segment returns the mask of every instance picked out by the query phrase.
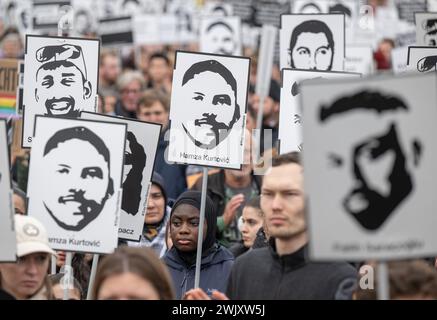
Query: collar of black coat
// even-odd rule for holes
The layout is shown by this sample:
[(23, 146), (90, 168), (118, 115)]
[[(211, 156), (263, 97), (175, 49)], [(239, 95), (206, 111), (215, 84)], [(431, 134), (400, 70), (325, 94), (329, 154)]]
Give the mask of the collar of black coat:
[(276, 250), (276, 245), (274, 237), (270, 237), (269, 242), (269, 249), (272, 256), (274, 260), (278, 262), (283, 268), (287, 268), (296, 269), (300, 268), (307, 264), (308, 244), (305, 245), (296, 251), (290, 254), (284, 255), (279, 256)]

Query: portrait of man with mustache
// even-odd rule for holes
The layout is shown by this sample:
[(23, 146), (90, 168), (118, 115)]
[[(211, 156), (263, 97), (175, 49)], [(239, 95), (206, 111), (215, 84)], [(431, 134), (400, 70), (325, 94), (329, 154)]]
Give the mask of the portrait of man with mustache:
[[(44, 176), (52, 181), (42, 192), (43, 205), (47, 212), (61, 228), (71, 231), (80, 231), (97, 218), (103, 209), (107, 200), (114, 194), (113, 180), (110, 174), (110, 152), (102, 139), (88, 128), (81, 126), (77, 126), (59, 130), (49, 138), (43, 150)], [(83, 154), (83, 157), (73, 157), (72, 154)]]
[[(240, 118), (240, 108), (237, 102), (237, 83), (232, 73), (222, 64), (215, 60), (207, 60), (198, 62), (189, 67), (183, 77), (181, 90), (184, 103), (191, 110), (185, 113), (185, 120), (182, 124), (182, 128), (190, 140), (198, 147), (209, 150), (214, 148), (227, 138), (234, 125)], [(215, 86), (210, 86), (213, 80)]]
[(240, 33), (241, 33), (239, 20), (234, 17), (219, 18), (211, 19), (209, 16), (206, 20), (202, 21), (203, 26), (202, 28), (200, 44), (201, 44), (201, 51), (215, 54), (232, 55), (241, 55)]
[(36, 61), (42, 63), (36, 73), (36, 77), (35, 100), (43, 114), (54, 116), (64, 116), (76, 118), (83, 109), (85, 105), (89, 104), (88, 100), (93, 96), (93, 91), (91, 83), (87, 78), (87, 71), (85, 63), (84, 56), (81, 46), (68, 44), (54, 45), (42, 47), (36, 51)]

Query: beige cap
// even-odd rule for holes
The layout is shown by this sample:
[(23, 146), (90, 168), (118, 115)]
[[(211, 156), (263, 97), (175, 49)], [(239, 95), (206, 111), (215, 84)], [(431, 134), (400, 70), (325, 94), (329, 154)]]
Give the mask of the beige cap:
[(47, 233), (45, 227), (38, 220), (33, 217), (16, 214), (15, 217), (15, 224), (17, 244), (17, 256), (20, 257), (30, 254), (38, 252), (46, 252), (56, 256), (56, 252), (49, 246)]

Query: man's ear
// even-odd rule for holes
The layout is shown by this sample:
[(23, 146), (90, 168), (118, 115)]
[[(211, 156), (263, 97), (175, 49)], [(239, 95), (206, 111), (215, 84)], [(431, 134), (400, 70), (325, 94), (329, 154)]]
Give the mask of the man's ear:
[(92, 86), (90, 82), (91, 81), (85, 81), (84, 84), (83, 88), (84, 92), (84, 99), (89, 99), (91, 97), (92, 91)]
[(39, 101), (39, 97), (37, 93), (37, 88), (35, 88), (35, 99), (37, 103)]

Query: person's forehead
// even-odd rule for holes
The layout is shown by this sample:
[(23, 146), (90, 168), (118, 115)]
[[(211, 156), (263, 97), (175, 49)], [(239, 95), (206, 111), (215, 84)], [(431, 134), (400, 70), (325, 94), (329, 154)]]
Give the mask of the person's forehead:
[(148, 108), (154, 111), (159, 111), (157, 110), (164, 111), (165, 111), (165, 109), (161, 102), (159, 101), (154, 101), (150, 107)]
[[(229, 28), (221, 24), (217, 25), (216, 25), (210, 29), (208, 33), (210, 34), (213, 33), (223, 33), (227, 35), (228, 35), (233, 32), (231, 31), (232, 29), (230, 25)], [(231, 30), (229, 29), (230, 27), (231, 29)]]
[(52, 69), (46, 70), (42, 68), (38, 70), (38, 75), (42, 76), (51, 75), (54, 77), (58, 76), (62, 76), (63, 73), (67, 73), (72, 74), (76, 76), (79, 76), (81, 73), (79, 69), (75, 66), (68, 66), (68, 67), (61, 65), (54, 69)]
[(325, 33), (321, 32), (314, 33), (312, 32), (303, 32), (298, 35), (296, 42), (303, 41), (305, 41), (306, 44), (311, 45), (318, 45), (322, 42), (326, 42), (327, 44), (327, 37)]
[[(88, 141), (73, 138), (60, 143), (47, 154), (46, 154), (44, 158), (50, 158), (54, 160), (64, 161), (68, 161), (73, 164), (81, 164), (95, 162), (105, 162), (103, 155), (99, 153), (95, 146)], [(72, 163), (71, 160), (71, 155), (76, 153), (85, 154), (87, 156), (80, 157), (76, 157)]]
[(199, 217), (199, 210), (195, 207), (189, 204), (186, 204), (184, 203), (177, 206), (172, 215), (172, 217), (185, 218), (189, 219), (187, 218)]
[(303, 167), (299, 165), (294, 163), (290, 163), (270, 168), (267, 172), (263, 179), (262, 189), (270, 189), (280, 191), (280, 190), (299, 189), (303, 189)]
[[(216, 92), (219, 87), (222, 91), (225, 87), (228, 90), (233, 91), (231, 87), (227, 82), (223, 76), (218, 73), (207, 70), (197, 74), (184, 85), (183, 87), (186, 87), (195, 89), (200, 88), (203, 90), (207, 90), (212, 92)], [(214, 86), (211, 85), (213, 82)]]

